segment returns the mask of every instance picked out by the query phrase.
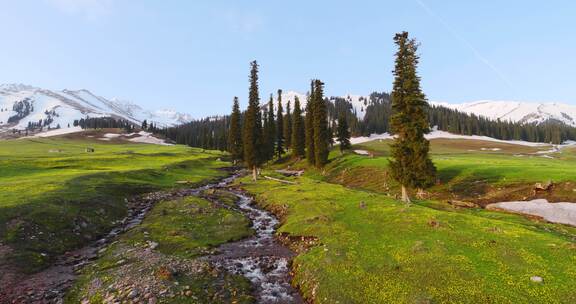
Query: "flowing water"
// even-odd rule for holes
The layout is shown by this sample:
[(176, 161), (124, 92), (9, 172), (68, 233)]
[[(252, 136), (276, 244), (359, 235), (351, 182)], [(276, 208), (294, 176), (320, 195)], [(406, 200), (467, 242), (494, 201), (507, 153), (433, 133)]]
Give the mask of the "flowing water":
[(254, 236), (236, 242), (224, 244), (217, 249), (219, 253), (208, 258), (214, 265), (235, 274), (242, 275), (251, 281), (255, 289), (258, 303), (304, 303), (297, 290), (290, 285), (290, 275), (289, 262), (295, 254), (275, 240), (274, 234), (279, 221), (271, 213), (253, 206), (253, 199), (241, 193), (228, 190), (238, 197), (238, 207), (252, 222), (252, 227), (255, 232)]

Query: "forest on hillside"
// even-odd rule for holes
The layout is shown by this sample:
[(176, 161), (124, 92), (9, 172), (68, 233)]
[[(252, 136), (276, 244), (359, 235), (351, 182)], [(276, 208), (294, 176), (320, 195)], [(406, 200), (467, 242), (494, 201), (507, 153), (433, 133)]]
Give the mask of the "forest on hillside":
[[(441, 106), (429, 106), (427, 110), (428, 118), (431, 126), (436, 126), (438, 130), (446, 131), (454, 134), (487, 136), (504, 140), (522, 140), (526, 141), (559, 144), (567, 140), (576, 140), (576, 129), (561, 122), (553, 120), (538, 124), (526, 124), (507, 121), (493, 120), (481, 116), (471, 115)], [(373, 92), (366, 102), (365, 114), (363, 119), (359, 119), (351, 103), (344, 98), (334, 97), (324, 99), (328, 113), (329, 130), (335, 138), (338, 118), (344, 116), (348, 125), (352, 136), (368, 136), (372, 134), (390, 133), (389, 120), (392, 114), (391, 99), (390, 94), (383, 92)], [(171, 128), (158, 129), (156, 131), (180, 144), (209, 149), (227, 150), (227, 136), (230, 120), (229, 115), (210, 117), (193, 121), (189, 123)]]

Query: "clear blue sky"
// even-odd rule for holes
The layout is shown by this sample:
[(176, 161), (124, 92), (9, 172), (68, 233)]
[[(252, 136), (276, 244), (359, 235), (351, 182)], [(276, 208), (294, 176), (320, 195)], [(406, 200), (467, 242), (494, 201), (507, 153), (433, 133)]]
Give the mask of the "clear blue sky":
[(198, 116), (228, 112), (234, 94), (246, 105), (249, 62), (256, 58), (261, 65), (261, 95), (265, 96), (279, 88), (305, 92), (310, 78), (319, 78), (325, 81), (327, 95), (367, 94), (373, 91), (387, 91), (391, 89), (394, 46), (392, 40), (394, 33), (405, 30), (421, 42), (421, 75), (424, 89), (430, 100), (456, 102), (484, 99), (510, 99), (532, 101), (555, 101), (576, 104), (576, 3), (572, 1), (490, 1), (409, 0), (401, 1), (260, 1), (54, 0), (1, 0), (0, 19), (0, 83), (23, 83), (55, 89), (87, 88), (100, 95), (131, 100), (149, 109), (171, 108)]

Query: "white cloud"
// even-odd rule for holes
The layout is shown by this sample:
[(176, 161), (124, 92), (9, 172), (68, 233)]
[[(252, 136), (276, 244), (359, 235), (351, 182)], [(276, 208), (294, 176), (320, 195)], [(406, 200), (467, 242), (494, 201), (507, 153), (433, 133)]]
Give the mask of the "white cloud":
[(114, 4), (115, 0), (44, 0), (49, 4), (66, 14), (80, 16), (92, 20), (98, 19), (109, 15), (112, 11)]

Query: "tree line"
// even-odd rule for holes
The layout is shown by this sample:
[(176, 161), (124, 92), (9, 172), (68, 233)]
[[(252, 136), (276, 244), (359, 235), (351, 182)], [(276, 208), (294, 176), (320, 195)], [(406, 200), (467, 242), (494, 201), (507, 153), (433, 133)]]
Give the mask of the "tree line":
[(228, 148), (234, 161), (243, 163), (252, 170), (253, 180), (257, 178), (258, 170), (264, 163), (281, 158), (288, 154), (297, 159), (306, 158), (309, 164), (319, 168), (323, 167), (328, 161), (328, 156), (332, 139), (329, 127), (327, 102), (324, 97), (324, 82), (316, 79), (311, 81), (311, 89), (307, 97), (306, 108), (303, 113), (299, 98), (294, 99), (293, 111), (291, 103), (287, 103), (285, 113), (282, 101), (282, 91), (278, 90), (277, 101), (271, 95), (266, 105), (261, 108), (260, 101), (258, 75), (259, 64), (254, 60), (251, 64), (249, 91), (249, 101), (247, 109), (242, 113), (239, 106), (238, 97), (234, 99), (228, 132)]

